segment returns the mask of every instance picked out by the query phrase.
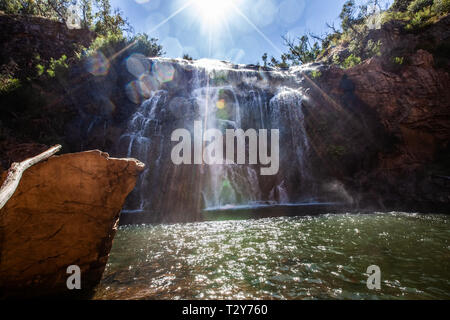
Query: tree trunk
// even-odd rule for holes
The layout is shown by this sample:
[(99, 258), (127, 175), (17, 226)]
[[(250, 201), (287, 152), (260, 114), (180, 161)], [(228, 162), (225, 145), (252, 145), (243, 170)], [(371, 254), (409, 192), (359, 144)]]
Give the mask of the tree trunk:
[(23, 172), (32, 166), (48, 158), (56, 153), (62, 149), (61, 145), (56, 145), (44, 152), (32, 158), (27, 159), (19, 163), (13, 163), (8, 171), (7, 176), (3, 184), (0, 189), (0, 210), (7, 202), (13, 195), (18, 186), (22, 176)]

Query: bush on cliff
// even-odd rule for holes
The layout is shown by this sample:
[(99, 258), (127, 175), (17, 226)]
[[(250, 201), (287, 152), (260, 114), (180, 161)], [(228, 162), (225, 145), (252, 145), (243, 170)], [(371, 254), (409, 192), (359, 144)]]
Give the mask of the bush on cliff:
[(433, 0), (414, 0), (408, 5), (408, 9), (407, 10), (411, 13), (416, 13), (422, 10), (427, 7), (429, 7), (433, 5)]
[[(274, 66), (298, 65), (332, 57), (328, 62), (347, 68), (370, 58), (381, 55), (383, 44), (380, 40), (375, 41), (370, 38), (371, 32), (381, 28), (384, 24), (394, 21), (400, 22), (405, 32), (419, 32), (424, 28), (438, 21), (444, 16), (448, 15), (450, 11), (450, 0), (397, 0), (389, 7), (383, 7), (390, 2), (381, 0), (367, 0), (359, 4), (354, 0), (347, 0), (344, 4), (339, 17), (341, 21), (339, 29), (333, 25), (328, 25), (330, 32), (322, 36), (311, 34), (300, 36), (292, 41), (283, 36), (288, 51), (281, 56), (281, 63), (273, 56), (270, 64)], [(264, 66), (267, 61), (267, 54), (263, 54)], [(335, 53), (340, 50), (340, 54)], [(311, 38), (315, 41), (310, 42)]]

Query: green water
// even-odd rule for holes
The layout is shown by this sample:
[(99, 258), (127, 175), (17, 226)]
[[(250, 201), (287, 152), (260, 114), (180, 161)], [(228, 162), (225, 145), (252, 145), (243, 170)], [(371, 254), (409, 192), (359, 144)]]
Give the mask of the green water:
[[(327, 215), (315, 217), (283, 218), (272, 218), (257, 220), (209, 222), (185, 224), (125, 227), (120, 229), (115, 238), (110, 258), (101, 283), (97, 289), (95, 299), (450, 299), (450, 217), (441, 215), (423, 215), (399, 213), (379, 213), (368, 215)], [(381, 270), (381, 290), (369, 290), (366, 284), (368, 276), (366, 270), (369, 265), (378, 265)]]

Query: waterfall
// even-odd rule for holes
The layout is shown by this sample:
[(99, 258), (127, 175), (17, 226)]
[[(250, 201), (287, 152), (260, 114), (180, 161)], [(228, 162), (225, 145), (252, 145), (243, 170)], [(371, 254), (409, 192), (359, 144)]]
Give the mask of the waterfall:
[[(149, 212), (160, 216), (174, 214), (174, 211), (265, 203), (285, 203), (299, 201), (308, 195), (291, 186), (299, 181), (307, 183), (312, 180), (309, 171), (308, 158), (309, 146), (302, 109), (303, 94), (298, 80), (299, 76), (286, 71), (265, 71), (209, 60), (190, 62), (173, 59), (153, 58), (141, 63), (149, 69), (133, 83), (133, 88), (145, 86), (139, 79), (151, 79), (152, 88), (141, 92), (143, 102), (129, 120), (127, 129), (120, 139), (119, 148), (127, 157), (135, 157), (147, 164), (147, 168), (126, 205), (126, 209)], [(225, 133), (225, 129), (280, 129), (280, 171), (276, 176), (260, 177), (258, 165), (240, 165), (226, 162), (222, 165), (188, 165), (176, 166), (171, 163), (170, 151), (174, 144), (171, 140), (171, 134), (175, 129), (184, 128), (193, 133), (193, 121), (201, 121), (204, 130), (213, 128)], [(170, 75), (161, 80), (161, 73)]]

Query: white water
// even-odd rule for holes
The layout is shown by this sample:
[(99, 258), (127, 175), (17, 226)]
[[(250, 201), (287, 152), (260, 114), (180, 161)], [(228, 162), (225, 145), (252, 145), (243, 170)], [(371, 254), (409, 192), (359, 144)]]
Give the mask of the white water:
[[(180, 96), (194, 105), (199, 112), (195, 120), (201, 120), (205, 130), (211, 128), (224, 129), (280, 129), (282, 142), (285, 148), (280, 150), (281, 154), (294, 154), (280, 164), (288, 168), (280, 172), (273, 180), (270, 192), (262, 192), (258, 166), (229, 164), (201, 167), (199, 182), (205, 207), (215, 207), (241, 205), (263, 201), (268, 201), (282, 204), (295, 202), (300, 195), (293, 195), (288, 186), (286, 172), (290, 170), (289, 166), (296, 166), (301, 180), (310, 179), (307, 155), (309, 147), (301, 104), (304, 96), (298, 84), (299, 72), (290, 73), (278, 71), (262, 72), (211, 60), (206, 60), (189, 63), (181, 60), (151, 59), (154, 65), (158, 64), (159, 70), (172, 70), (174, 86), (170, 87), (170, 81), (160, 82), (158, 90), (151, 91), (150, 97), (142, 103), (129, 122), (127, 131), (120, 139), (122, 145), (126, 146), (127, 156), (137, 158), (147, 164), (147, 168), (141, 177), (135, 192), (139, 193), (139, 205), (135, 205), (129, 210), (142, 210), (151, 205), (152, 179), (163, 172), (164, 163), (171, 160), (163, 154), (164, 144), (170, 144), (170, 131), (163, 130), (173, 125), (175, 120), (165, 122), (164, 117), (174, 110), (169, 109), (170, 99)], [(184, 114), (182, 110), (177, 110), (177, 118), (184, 119), (186, 127), (192, 122), (189, 113)], [(145, 79), (152, 78), (152, 86), (157, 82), (154, 68), (150, 67)]]

